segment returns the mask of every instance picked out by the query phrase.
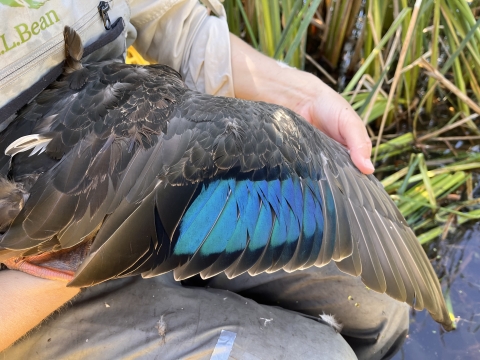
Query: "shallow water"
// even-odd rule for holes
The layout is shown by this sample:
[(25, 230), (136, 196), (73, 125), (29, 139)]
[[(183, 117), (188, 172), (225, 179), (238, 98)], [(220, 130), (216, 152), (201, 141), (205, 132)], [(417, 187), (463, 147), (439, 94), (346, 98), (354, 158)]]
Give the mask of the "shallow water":
[(454, 313), (457, 318), (457, 329), (449, 333), (445, 333), (438, 324), (433, 321), (426, 311), (412, 313), (409, 335), (402, 349), (393, 359), (397, 360), (404, 359), (408, 360), (413, 359), (480, 359), (480, 223), (464, 226), (461, 230), (457, 230), (449, 235), (444, 241), (439, 241), (431, 245), (430, 250), (434, 257), (436, 252), (440, 257), (434, 264), (438, 274), (442, 277), (442, 285), (444, 289), (449, 288)]

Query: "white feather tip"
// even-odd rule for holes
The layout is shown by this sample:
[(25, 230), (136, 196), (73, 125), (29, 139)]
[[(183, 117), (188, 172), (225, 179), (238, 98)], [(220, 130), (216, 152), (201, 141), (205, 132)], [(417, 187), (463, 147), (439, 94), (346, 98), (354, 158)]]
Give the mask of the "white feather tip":
[(18, 139), (13, 142), (6, 148), (5, 153), (6, 155), (13, 156), (18, 153), (27, 151), (33, 149), (32, 153), (29, 156), (36, 154), (40, 154), (45, 151), (46, 147), (52, 138), (48, 137), (38, 134), (33, 134), (25, 136)]

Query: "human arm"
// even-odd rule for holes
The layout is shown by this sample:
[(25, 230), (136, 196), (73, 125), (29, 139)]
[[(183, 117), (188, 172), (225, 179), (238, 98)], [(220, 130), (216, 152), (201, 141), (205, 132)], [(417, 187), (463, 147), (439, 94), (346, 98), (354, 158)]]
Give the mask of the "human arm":
[(301, 115), (313, 125), (334, 139), (348, 147), (353, 162), (362, 172), (369, 174), (375, 171), (370, 159), (372, 145), (363, 123), (348, 102), (314, 75), (280, 64), (274, 60), (258, 52), (240, 39), (231, 34), (230, 39), (234, 90), (236, 97), (250, 100), (271, 102), (287, 107)]
[(45, 318), (79, 293), (81, 289), (75, 288), (67, 288), (65, 282), (47, 280), (29, 275), (18, 271), (7, 270), (5, 271), (0, 271), (0, 296), (1, 300), (0, 313), (0, 351), (2, 351), (11, 345), (17, 340), (40, 323)]

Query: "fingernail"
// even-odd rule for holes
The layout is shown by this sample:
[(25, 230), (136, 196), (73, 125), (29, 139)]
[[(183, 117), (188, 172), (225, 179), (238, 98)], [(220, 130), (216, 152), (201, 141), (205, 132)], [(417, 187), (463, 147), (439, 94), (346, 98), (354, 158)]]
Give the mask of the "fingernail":
[(372, 162), (369, 158), (368, 158), (364, 160), (364, 163), (365, 167), (369, 169), (370, 170), (374, 170), (374, 166)]

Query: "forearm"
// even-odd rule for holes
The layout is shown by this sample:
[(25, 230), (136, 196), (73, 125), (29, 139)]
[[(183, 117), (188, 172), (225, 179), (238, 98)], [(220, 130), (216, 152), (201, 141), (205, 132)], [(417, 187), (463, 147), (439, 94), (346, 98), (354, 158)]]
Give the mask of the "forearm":
[(16, 271), (0, 271), (0, 296), (1, 300), (0, 311), (0, 351), (5, 349), (22, 336), (37, 325), (49, 315), (79, 293), (79, 288), (67, 288), (64, 282), (60, 282), (38, 278)]
[(235, 95), (238, 98), (257, 101), (264, 101), (277, 104), (282, 105), (301, 113), (304, 106), (304, 102), (312, 96), (318, 94), (308, 94), (313, 83), (319, 86), (315, 89), (322, 92), (324, 84), (318, 78), (311, 74), (292, 68), (280, 64), (275, 60), (264, 55), (254, 49), (236, 36), (231, 34), (230, 37), (231, 45), (232, 67)]

